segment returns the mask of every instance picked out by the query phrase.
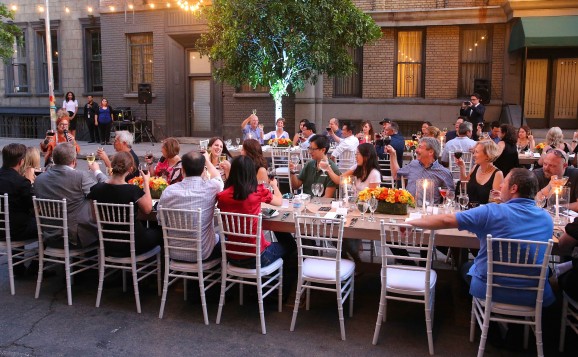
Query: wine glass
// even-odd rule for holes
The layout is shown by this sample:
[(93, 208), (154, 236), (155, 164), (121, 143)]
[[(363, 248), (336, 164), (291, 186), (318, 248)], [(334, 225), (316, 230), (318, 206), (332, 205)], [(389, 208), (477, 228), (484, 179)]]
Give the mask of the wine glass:
[(240, 146), (241, 139), (237, 137), (235, 140), (235, 141), (238, 147), (239, 146)]
[(368, 207), (368, 203), (366, 200), (358, 199), (357, 202), (357, 207), (361, 215), (360, 221), (364, 221), (365, 219), (365, 212), (367, 211)]
[(443, 199), (443, 205), (447, 205), (447, 202), (446, 197), (449, 190), (449, 188), (447, 187), (438, 187), (438, 190), (440, 194)]
[(149, 173), (149, 169), (148, 164), (144, 163), (140, 163), (139, 166), (139, 170), (143, 172), (145, 175)]
[(384, 147), (385, 146), (390, 145), (391, 141), (391, 137), (389, 136), (385, 136), (382, 138), (383, 142)]
[(271, 180), (275, 179), (276, 170), (272, 167), (268, 167), (267, 169), (268, 179)]
[(291, 173), (295, 174), (299, 172), (298, 171), (296, 168), (300, 161), (300, 159), (299, 155), (292, 155), (291, 157), (291, 161), (295, 166), (295, 168)]
[(469, 202), (469, 197), (466, 195), (459, 195), (458, 198), (458, 202), (463, 212), (465, 210)]
[(327, 170), (327, 166), (329, 165), (328, 160), (327, 158), (323, 158), (319, 163), (319, 167), (322, 171), (323, 173), (319, 176), (327, 176), (326, 172)]
[(449, 208), (453, 206), (455, 197), (455, 191), (449, 189), (446, 194), (446, 199), (447, 207)]
[(202, 152), (206, 152), (208, 147), (207, 143), (204, 141), (203, 140), (200, 144), (200, 149)]
[(87, 164), (88, 162), (89, 166), (93, 164), (95, 160), (95, 153), (92, 152), (87, 155), (86, 156)]
[(220, 155), (219, 158), (219, 163), (221, 163), (227, 160), (227, 156), (225, 155)]
[(317, 198), (315, 201), (316, 204), (321, 204), (320, 198), (323, 193), (324, 189), (324, 187), (322, 183), (313, 183), (312, 186), (312, 191), (316, 198)]
[(557, 175), (553, 175), (552, 177), (551, 175), (551, 183), (552, 187), (556, 188), (557, 187), (561, 187), (565, 185), (566, 185), (567, 182), (569, 178), (570, 177), (566, 176), (558, 177)]
[(368, 219), (368, 221), (373, 222), (375, 222), (374, 212), (376, 211), (378, 204), (378, 199), (372, 196), (369, 200), (369, 210), (371, 214), (371, 215)]
[(454, 151), (454, 156), (456, 159), (460, 159), (462, 156), (463, 152), (461, 151), (456, 151), (455, 153)]

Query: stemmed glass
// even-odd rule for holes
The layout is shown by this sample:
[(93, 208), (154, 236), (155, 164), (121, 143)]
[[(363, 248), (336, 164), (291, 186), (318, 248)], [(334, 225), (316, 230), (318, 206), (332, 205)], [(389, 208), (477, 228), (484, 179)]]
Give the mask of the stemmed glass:
[(321, 169), (323, 173), (319, 176), (327, 176), (326, 171), (327, 166), (329, 165), (328, 160), (327, 158), (323, 158), (320, 162), (319, 164), (319, 168)]
[(469, 201), (469, 197), (467, 195), (463, 194), (462, 194), (458, 196), (458, 202), (463, 212), (465, 210), (468, 205)]
[(87, 163), (90, 165), (93, 163), (94, 163), (95, 159), (95, 153), (92, 152), (87, 155), (86, 156)]
[(443, 203), (441, 203), (445, 206), (447, 205), (447, 201), (446, 197), (449, 190), (449, 188), (447, 187), (438, 187), (438, 190), (440, 194), (443, 199)]
[(453, 207), (454, 203), (455, 195), (455, 191), (449, 189), (446, 194), (446, 207), (449, 208)]
[(297, 155), (292, 155), (291, 158), (291, 162), (295, 165), (295, 169), (290, 173), (293, 173), (295, 174), (299, 171), (296, 168), (300, 161), (300, 157)]
[(231, 148), (232, 144), (232, 140), (231, 139), (227, 139), (226, 141), (225, 139), (225, 144), (227, 148)]
[(235, 141), (238, 147), (239, 145), (240, 147), (240, 142), (241, 142), (240, 138), (236, 138)]
[(312, 186), (312, 192), (316, 198), (314, 202), (314, 203), (319, 204), (321, 204), (320, 198), (323, 193), (324, 189), (324, 187), (322, 183), (313, 183)]
[(374, 216), (374, 213), (377, 208), (378, 204), (378, 202), (377, 198), (373, 197), (372, 196), (369, 200), (369, 210), (371, 214), (371, 215), (368, 219), (368, 221), (373, 222), (377, 221), (376, 220)]
[(365, 212), (367, 211), (368, 207), (368, 203), (366, 200), (358, 199), (357, 202), (357, 207), (361, 215), (360, 220), (360, 221), (364, 221), (365, 219)]

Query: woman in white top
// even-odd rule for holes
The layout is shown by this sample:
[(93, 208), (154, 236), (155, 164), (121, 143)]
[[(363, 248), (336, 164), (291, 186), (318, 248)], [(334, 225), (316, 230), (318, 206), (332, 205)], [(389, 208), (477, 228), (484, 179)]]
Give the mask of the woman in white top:
[(77, 121), (76, 120), (76, 115), (78, 111), (78, 102), (75, 98), (74, 92), (68, 91), (65, 96), (62, 107), (64, 109), (68, 112), (70, 120), (69, 121), (69, 131), (72, 136), (75, 136), (76, 126)]
[(284, 138), (289, 139), (289, 134), (285, 131), (284, 130), (284, 125), (285, 119), (283, 118), (279, 118), (276, 122), (276, 130), (268, 133), (264, 135), (264, 141), (267, 141), (271, 139), (277, 139)]
[[(346, 176), (353, 176), (357, 179), (355, 183), (357, 192), (358, 192), (366, 188), (374, 188), (379, 187), (381, 180), (381, 175), (375, 146), (369, 143), (359, 144), (356, 153), (356, 164), (352, 166), (352, 167), (341, 175)], [(335, 184), (340, 185), (340, 176), (335, 174), (329, 166), (327, 173)]]

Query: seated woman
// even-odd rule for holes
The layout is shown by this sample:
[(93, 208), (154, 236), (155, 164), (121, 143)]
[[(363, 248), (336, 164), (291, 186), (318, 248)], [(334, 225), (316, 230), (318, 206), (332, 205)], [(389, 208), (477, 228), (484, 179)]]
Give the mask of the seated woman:
[[(209, 140), (208, 147), (208, 151), (211, 163), (215, 166), (220, 173), (223, 181), (226, 181), (226, 172), (228, 172), (230, 168), (230, 164), (229, 160), (231, 160), (232, 156), (228, 150), (222, 139), (218, 137), (214, 137)], [(225, 155), (226, 160), (220, 163), (220, 157)], [(225, 165), (228, 169), (224, 170)]]
[[(141, 170), (140, 174), (143, 179), (143, 189), (131, 184), (127, 184), (125, 181), (126, 176), (133, 171), (135, 165), (131, 154), (127, 152), (118, 152), (114, 157), (111, 164), (112, 168), (112, 176), (107, 183), (98, 183), (92, 187), (90, 192), (86, 198), (105, 203), (124, 204), (134, 203), (135, 217), (138, 216), (139, 211), (146, 215), (152, 211), (152, 202), (149, 185), (150, 175), (144, 174)], [(142, 222), (135, 220), (134, 224), (135, 236), (135, 245), (136, 255), (144, 253), (150, 250), (156, 246), (162, 245), (162, 229), (158, 226), (151, 228), (146, 228)], [(130, 245), (125, 243), (106, 242), (105, 247), (107, 255), (119, 257), (126, 257), (130, 256)]]
[(276, 130), (269, 132), (264, 135), (264, 140), (266, 144), (268, 140), (273, 139), (278, 139), (282, 138), (289, 139), (289, 134), (285, 131), (284, 130), (284, 125), (285, 119), (283, 118), (279, 118), (276, 122)]
[(519, 128), (518, 132), (517, 147), (521, 153), (529, 150), (532, 151), (535, 147), (535, 143), (531, 130), (528, 125), (524, 125)]
[(24, 162), (20, 169), (20, 174), (29, 180), (34, 185), (37, 171), (39, 174), (40, 166), (40, 152), (38, 148), (34, 147), (27, 147), (26, 154), (24, 158)]
[[(232, 160), (230, 175), (223, 191), (217, 194), (217, 206), (221, 211), (255, 215), (261, 213), (261, 203), (266, 203), (276, 206), (282, 206), (282, 195), (274, 178), (269, 182), (273, 189), (273, 194), (262, 184), (257, 184), (256, 169), (252, 159), (247, 156), (238, 156)], [(265, 267), (284, 256), (294, 256), (296, 251), (296, 244), (292, 234), (276, 235), (278, 242), (272, 242), (266, 241), (263, 232), (261, 236), (261, 266)], [(240, 255), (230, 254), (227, 258), (231, 264), (239, 267), (253, 269), (255, 268), (255, 259)], [(284, 292), (292, 286), (291, 282), (294, 278), (295, 269), (289, 269), (288, 265), (295, 265), (296, 261), (289, 259), (284, 259), (283, 277), (284, 281)], [(238, 237), (227, 237), (227, 240), (240, 241)], [(244, 140), (248, 142), (257, 140)]]
[(169, 185), (183, 180), (182, 172), (182, 168), (181, 159), (179, 155), (180, 149), (179, 142), (174, 138), (170, 137), (163, 140), (161, 148), (162, 155), (154, 170), (154, 176), (165, 176)]
[(543, 165), (544, 157), (547, 151), (548, 146), (552, 148), (558, 149), (563, 151), (567, 154), (570, 153), (570, 148), (564, 140), (563, 132), (560, 127), (553, 127), (548, 130), (546, 137), (546, 148), (542, 152), (542, 154), (537, 163), (539, 167)]
[(498, 143), (498, 156), (494, 163), (497, 168), (502, 171), (505, 178), (512, 168), (519, 167), (519, 158), (516, 146), (517, 140), (516, 129), (512, 125), (506, 124), (502, 124), (500, 127), (500, 131), (499, 135), (500, 139)]
[(375, 132), (370, 121), (363, 121), (361, 124), (361, 132), (358, 133), (357, 136), (358, 139), (360, 144), (366, 143), (370, 143), (374, 141)]
[(460, 177), (461, 181), (467, 181), (467, 193), (470, 203), (485, 204), (489, 202), (490, 189), (499, 190), (504, 177), (503, 173), (493, 164), (498, 156), (498, 146), (491, 140), (482, 140), (475, 145), (473, 155), (474, 165), (469, 173), (465, 173), (465, 162), (461, 159), (456, 159), (456, 163), (460, 169)]
[[(248, 139), (244, 140), (241, 151), (241, 155), (249, 158), (253, 161), (256, 174), (256, 178), (258, 183), (264, 183), (268, 182), (267, 167), (268, 167), (266, 159), (264, 158), (260, 143), (254, 139)], [(230, 178), (230, 175), (226, 176)]]

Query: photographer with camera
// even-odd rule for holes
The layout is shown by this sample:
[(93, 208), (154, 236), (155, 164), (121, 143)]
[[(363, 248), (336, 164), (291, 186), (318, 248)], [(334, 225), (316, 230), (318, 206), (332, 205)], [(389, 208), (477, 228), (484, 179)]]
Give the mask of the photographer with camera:
[[(460, 116), (466, 117), (466, 120), (472, 123), (472, 126), (475, 128), (484, 123), (484, 117), (485, 109), (484, 105), (480, 103), (482, 97), (477, 93), (473, 93), (470, 97), (470, 101), (463, 101), (460, 111)], [(478, 139), (476, 130), (473, 130), (473, 139), (476, 140)]]

